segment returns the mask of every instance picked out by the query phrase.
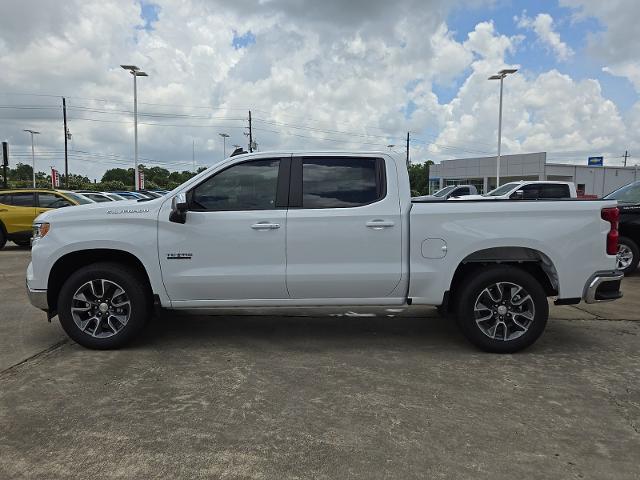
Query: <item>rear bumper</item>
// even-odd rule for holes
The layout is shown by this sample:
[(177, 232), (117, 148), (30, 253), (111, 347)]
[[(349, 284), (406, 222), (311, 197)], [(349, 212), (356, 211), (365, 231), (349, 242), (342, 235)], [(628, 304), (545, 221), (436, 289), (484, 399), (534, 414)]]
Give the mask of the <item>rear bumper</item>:
[(26, 288), (29, 300), (32, 305), (44, 311), (48, 311), (49, 307), (47, 297), (47, 290), (35, 290), (30, 288), (27, 281)]
[(586, 303), (594, 303), (612, 301), (622, 297), (623, 295), (620, 289), (620, 285), (623, 278), (624, 274), (616, 271), (610, 272), (598, 272), (591, 277), (585, 286), (583, 298)]

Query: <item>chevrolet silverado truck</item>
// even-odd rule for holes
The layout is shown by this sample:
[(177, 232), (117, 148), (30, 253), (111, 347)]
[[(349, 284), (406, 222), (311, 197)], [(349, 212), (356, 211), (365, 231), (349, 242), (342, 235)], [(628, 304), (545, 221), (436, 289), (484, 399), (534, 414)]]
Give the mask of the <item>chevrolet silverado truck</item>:
[(385, 153), (263, 152), (233, 156), (197, 175), (162, 198), (95, 204), (41, 214), (34, 223), (32, 258), (25, 277), (31, 303), (47, 312), (49, 319), (57, 315), (66, 333), (81, 346), (98, 349), (118, 348), (134, 338), (156, 308), (205, 312), (220, 307), (285, 307), (434, 305), (457, 322), (466, 338), (481, 349), (493, 352), (516, 352), (534, 343), (544, 330), (548, 315), (548, 296), (561, 305), (619, 299), (622, 275), (616, 268), (618, 210), (615, 200), (531, 200), (412, 202), (406, 164)]

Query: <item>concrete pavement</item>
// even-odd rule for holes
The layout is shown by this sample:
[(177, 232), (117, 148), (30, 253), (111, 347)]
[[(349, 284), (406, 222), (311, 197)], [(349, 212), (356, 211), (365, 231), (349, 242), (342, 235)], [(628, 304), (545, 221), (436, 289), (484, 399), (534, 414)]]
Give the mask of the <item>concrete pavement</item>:
[(467, 344), (450, 321), (436, 317), (433, 309), (411, 309), (400, 312), (350, 309), (321, 312), (298, 311), (259, 317), (249, 310), (240, 315), (221, 312), (213, 317), (165, 315), (148, 326), (140, 340), (126, 350), (106, 352), (88, 351), (62, 339), (57, 322), (48, 325), (41, 313), (27, 305), (22, 283), (29, 252), (0, 250), (0, 362), (0, 478), (369, 478), (542, 479), (555, 478), (636, 479), (640, 470), (640, 321), (638, 276), (624, 280), (625, 300), (605, 305), (554, 308), (546, 333), (533, 348), (516, 355), (485, 355)]

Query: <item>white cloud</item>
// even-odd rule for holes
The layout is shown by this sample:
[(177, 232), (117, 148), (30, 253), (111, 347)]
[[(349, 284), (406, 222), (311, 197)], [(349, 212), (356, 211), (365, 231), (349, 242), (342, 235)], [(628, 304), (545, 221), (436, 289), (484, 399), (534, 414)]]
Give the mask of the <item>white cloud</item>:
[(560, 61), (565, 61), (574, 54), (573, 50), (564, 42), (562, 41), (560, 36), (554, 29), (554, 21), (551, 15), (547, 13), (540, 13), (533, 18), (528, 17), (524, 11), (521, 16), (515, 18), (517, 25), (521, 28), (529, 29), (534, 31), (540, 42), (552, 51)]
[[(412, 150), (414, 160), (438, 159), (484, 151), (493, 153), (497, 114), (497, 83), (485, 80), (490, 74), (509, 65), (509, 59), (519, 49), (524, 37), (501, 35), (491, 21), (481, 22), (460, 42), (446, 25), (447, 10), (461, 4), (438, 0), (300, 2), (295, 0), (250, 1), (158, 0), (159, 14), (152, 30), (141, 29), (140, 5), (135, 0), (70, 0), (61, 7), (47, 0), (14, 3), (0, 18), (0, 104), (43, 105), (47, 110), (1, 110), (0, 124), (15, 153), (30, 151), (23, 128), (36, 128), (43, 133), (37, 138), (41, 171), (53, 164), (61, 169), (62, 131), (59, 98), (21, 96), (16, 93), (27, 92), (68, 96), (72, 149), (111, 155), (106, 157), (73, 155), (70, 168), (98, 179), (106, 168), (132, 164), (132, 78), (118, 66), (122, 63), (134, 63), (144, 68), (151, 76), (139, 79), (140, 122), (140, 153), (143, 163), (157, 159), (172, 168), (190, 169), (192, 140), (196, 143), (196, 163), (207, 166), (222, 158), (221, 131), (232, 135), (226, 145), (247, 143), (243, 134), (248, 108), (252, 108), (255, 136), (261, 149), (292, 148), (351, 148), (386, 149), (387, 143), (401, 144), (408, 129), (423, 142)], [(596, 81), (578, 81), (554, 71), (534, 77), (519, 73), (505, 81), (505, 119), (504, 144), (507, 151), (588, 148), (615, 143), (628, 132), (614, 105), (602, 96)], [(433, 88), (455, 85), (463, 81), (453, 101), (440, 104)], [(241, 49), (233, 46), (234, 36), (251, 32), (256, 42)], [(436, 136), (438, 145), (428, 144)]]
[[(576, 81), (566, 74), (552, 70), (536, 76), (518, 74), (507, 77), (504, 84), (503, 151), (509, 153), (547, 151), (552, 159), (558, 152), (576, 152), (573, 156), (563, 154), (559, 161), (582, 161), (587, 152), (602, 153), (617, 157), (621, 145), (625, 145), (628, 131), (623, 118), (613, 102), (603, 97), (599, 83), (595, 80)], [(447, 106), (440, 134), (430, 151), (442, 155), (450, 153), (437, 145), (468, 145), (471, 153), (478, 151), (495, 152), (497, 139), (498, 96), (499, 92), (497, 82), (487, 81), (488, 75), (506, 66), (503, 55), (514, 47), (518, 40), (498, 35), (490, 25), (478, 25), (465, 44), (469, 48), (477, 49), (479, 57), (472, 65), (472, 72), (460, 89), (455, 99)], [(478, 42), (480, 36), (484, 41)]]

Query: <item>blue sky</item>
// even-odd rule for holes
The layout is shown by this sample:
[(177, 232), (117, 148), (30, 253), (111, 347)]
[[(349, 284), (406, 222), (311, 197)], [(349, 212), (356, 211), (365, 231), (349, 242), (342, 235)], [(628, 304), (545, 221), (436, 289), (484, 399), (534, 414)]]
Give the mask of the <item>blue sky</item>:
[[(536, 75), (552, 69), (568, 74), (576, 80), (591, 78), (599, 80), (604, 95), (615, 102), (622, 112), (626, 111), (637, 101), (637, 95), (629, 79), (614, 76), (602, 71), (603, 62), (588, 53), (588, 41), (590, 36), (604, 31), (606, 27), (595, 18), (586, 16), (578, 17), (573, 9), (560, 6), (556, 1), (516, 0), (498, 0), (492, 7), (458, 8), (449, 15), (447, 23), (457, 41), (463, 42), (479, 22), (492, 20), (498, 32), (506, 36), (522, 35), (526, 37), (516, 54), (506, 57), (515, 64), (520, 64), (523, 73)], [(541, 12), (553, 16), (555, 29), (560, 35), (563, 42), (569, 45), (575, 53), (573, 57), (564, 62), (559, 62), (553, 52), (537, 41), (535, 32), (518, 27), (515, 17), (520, 17), (525, 12), (528, 17), (534, 17)], [(434, 90), (438, 95), (440, 101), (448, 102), (455, 96), (464, 78), (458, 78), (454, 85), (434, 85)]]

